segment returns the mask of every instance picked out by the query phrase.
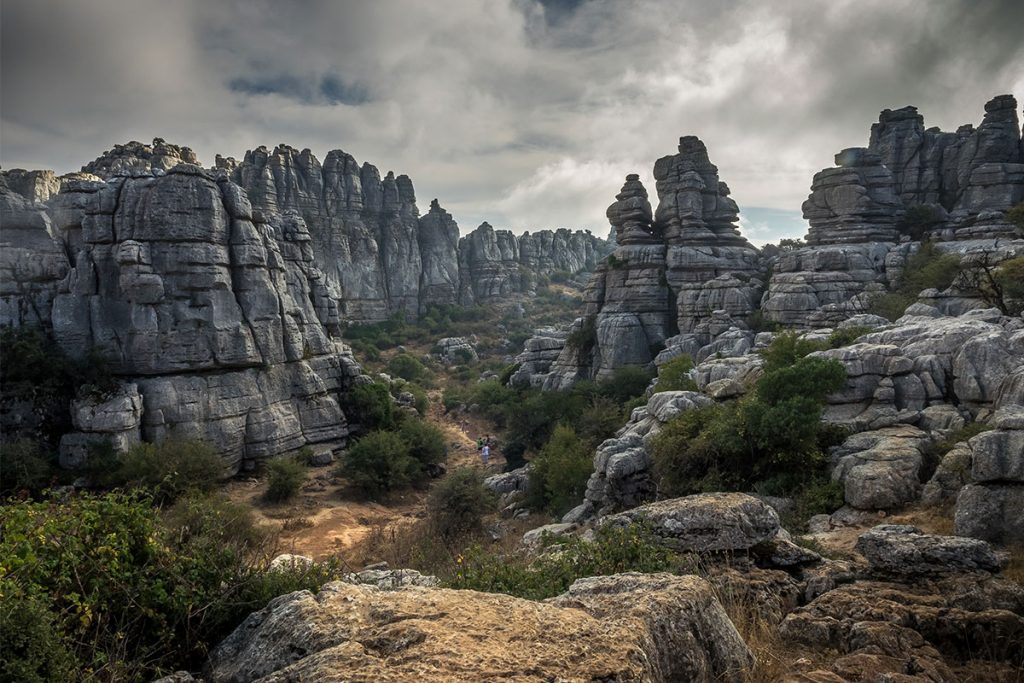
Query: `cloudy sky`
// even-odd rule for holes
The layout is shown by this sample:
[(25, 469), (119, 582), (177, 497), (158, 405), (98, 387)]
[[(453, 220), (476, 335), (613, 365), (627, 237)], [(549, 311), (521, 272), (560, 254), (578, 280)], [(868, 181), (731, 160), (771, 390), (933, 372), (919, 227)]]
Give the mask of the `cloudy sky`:
[(413, 179), (422, 210), (436, 196), (467, 232), (484, 220), (516, 231), (561, 226), (608, 231), (604, 213), (628, 172), (640, 172), (654, 195), (650, 172), (656, 158), (673, 152), (681, 134), (700, 135), (743, 211), (743, 228), (755, 243), (804, 233), (799, 211), (812, 177), (843, 147), (863, 145), (880, 109), (916, 104), (929, 124), (948, 129), (981, 119), (985, 100), (1007, 91), (1024, 100), (1024, 1), (824, 0), (779, 1), (477, 0), (347, 2), (314, 0), (2, 0), (0, 166), (71, 171), (118, 142), (159, 138), (192, 147), (207, 166), (217, 153), (239, 157), (249, 148), (282, 142), (311, 149), (321, 158), (333, 147)]

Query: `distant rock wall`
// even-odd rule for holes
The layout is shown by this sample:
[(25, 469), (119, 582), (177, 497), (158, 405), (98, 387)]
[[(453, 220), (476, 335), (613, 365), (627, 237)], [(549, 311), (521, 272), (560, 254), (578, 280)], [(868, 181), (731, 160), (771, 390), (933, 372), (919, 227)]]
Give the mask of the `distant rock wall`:
[(532, 291), (539, 276), (565, 270), (573, 274), (593, 268), (605, 252), (604, 242), (587, 233), (556, 230), (518, 236), (485, 225), (460, 240), (458, 225), (435, 199), (426, 215), (420, 217), (410, 178), (380, 172), (340, 151), (330, 152), (322, 165), (308, 150), (257, 148), (238, 161), (219, 157), (213, 170), (199, 167), (191, 150), (155, 140), (152, 146), (134, 142), (113, 148), (75, 174), (58, 177), (49, 171), (3, 171), (0, 180), (0, 326), (36, 325), (50, 330), (60, 345), (74, 356), (95, 349), (109, 362), (133, 410), (121, 410), (121, 399), (82, 404), (82, 410), (121, 415), (122, 421), (82, 422), (62, 443), (62, 463), (83, 465), (91, 442), (106, 438), (121, 449), (139, 440), (158, 441), (170, 437), (205, 440), (222, 454), (231, 472), (262, 458), (310, 444), (343, 445), (349, 432), (343, 409), (346, 392), (362, 371), (339, 337), (343, 323), (382, 320), (398, 312), (414, 317), (431, 305), (507, 303), (509, 296)]
[[(897, 281), (907, 256), (918, 247), (913, 240), (924, 236), (939, 242), (942, 250), (965, 254), (987, 253), (1001, 259), (1024, 253), (1024, 234), (1003, 217), (1006, 210), (1024, 200), (1024, 140), (1018, 120), (1016, 99), (1004, 94), (986, 103), (984, 120), (976, 130), (972, 125), (961, 126), (956, 133), (944, 133), (935, 128), (924, 129), (923, 119), (914, 107), (883, 111), (872, 129), (868, 148), (849, 148), (836, 155), (836, 167), (817, 172), (802, 213), (810, 224), (806, 248), (785, 254), (776, 262), (762, 305), (765, 319), (790, 327), (829, 327), (846, 318), (864, 311), (872, 293), (883, 292)], [(913, 225), (912, 210), (932, 215), (928, 225)]]

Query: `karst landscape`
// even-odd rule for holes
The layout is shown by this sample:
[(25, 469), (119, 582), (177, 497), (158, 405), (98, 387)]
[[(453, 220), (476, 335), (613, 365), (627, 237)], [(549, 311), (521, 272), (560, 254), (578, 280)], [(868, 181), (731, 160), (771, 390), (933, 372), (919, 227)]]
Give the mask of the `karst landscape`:
[[(763, 114), (733, 102), (634, 127), (658, 152), (584, 182), (526, 202), (530, 211), (578, 211), (578, 222), (530, 223), (511, 200), (483, 192), (479, 227), (469, 188), (505, 168), (460, 159), (476, 131), (452, 130), (451, 159), (473, 169), (449, 182), (432, 159), (416, 177), (388, 170), (389, 158), (421, 159), (414, 141), (383, 147), (379, 167), (339, 148), (216, 144), (233, 126), (226, 119), (190, 147), (173, 118), (138, 123), (129, 109), (101, 115), (113, 131), (171, 129), (167, 138), (102, 137), (69, 112), (77, 148), (95, 150), (54, 170), (11, 165), (41, 144), (62, 160), (72, 152), (30, 134), (20, 35), (57, 15), (19, 0), (3, 4), (4, 88), (0, 209), (0, 680), (249, 683), (392, 681), (911, 683), (1024, 681), (1024, 115), (1024, 47), (998, 47), (1003, 30), (1019, 36), (1022, 8), (1013, 3), (965, 3), (948, 21), (992, 34), (993, 57), (970, 85), (972, 119), (946, 131), (943, 103), (965, 98), (955, 82), (919, 109), (906, 101), (933, 72), (910, 63), (867, 67), (865, 91), (851, 92), (829, 130), (856, 145), (822, 150), (808, 128), (808, 157), (829, 166), (796, 178), (779, 151), (775, 172), (736, 161), (759, 153), (722, 140), (727, 118), (756, 139)], [(584, 30), (599, 55), (628, 49), (598, 28), (614, 14), (623, 41), (632, 29), (613, 2), (497, 2), (487, 11), (521, 18), (531, 51)], [(802, 217), (798, 229), (765, 235), (742, 198), (770, 185), (807, 198), (778, 206)], [(305, 102), (312, 109), (360, 108), (379, 91), (352, 94), (335, 82), (329, 103)], [(907, 3), (849, 10), (887, 22), (923, 8)], [(380, 135), (367, 127), (332, 143), (365, 151)], [(247, 107), (291, 86), (247, 86)], [(310, 41), (316, 31), (284, 21), (274, 29)], [(266, 8), (225, 3), (247, 21)], [(93, 86), (103, 99), (122, 96), (101, 78)], [(427, 202), (421, 188), (457, 188)], [(654, 24), (677, 26), (641, 2)], [(796, 145), (802, 130), (786, 126), (786, 144)], [(442, 100), (442, 121), (462, 105)], [(833, 9), (838, 34), (850, 17)], [(795, 89), (780, 111), (799, 108)], [(334, 10), (361, 17), (357, 3)]]

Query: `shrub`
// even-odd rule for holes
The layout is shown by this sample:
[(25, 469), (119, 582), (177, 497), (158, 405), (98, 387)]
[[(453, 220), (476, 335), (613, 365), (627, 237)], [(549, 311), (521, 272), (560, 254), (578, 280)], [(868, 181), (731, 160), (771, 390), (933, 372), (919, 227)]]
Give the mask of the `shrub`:
[[(231, 632), (249, 613), (266, 605), (271, 598), (300, 589), (316, 589), (342, 572), (330, 563), (286, 572), (264, 572), (263, 534), (253, 526), (252, 512), (221, 497), (189, 493), (162, 515), (145, 495), (113, 493), (100, 496), (78, 495), (65, 500), (33, 503), (10, 501), (0, 509), (0, 594), (0, 668), (5, 680), (151, 680), (163, 671), (200, 668), (208, 648)], [(16, 630), (12, 630), (11, 614), (17, 614)]]
[(471, 547), (465, 555), (458, 558), (455, 576), (448, 583), (448, 587), (506, 594), (533, 600), (542, 600), (564, 593), (575, 580), (586, 577), (611, 575), (631, 571), (651, 573), (676, 569), (684, 565), (682, 559), (655, 543), (650, 532), (639, 526), (623, 527), (606, 526), (597, 528), (593, 542), (574, 537), (562, 539), (557, 551), (541, 555), (525, 565), (500, 556), (486, 553), (478, 546)]
[(376, 383), (357, 385), (348, 395), (348, 405), (351, 417), (360, 427), (363, 432), (385, 429), (393, 429), (396, 423), (396, 412), (388, 388), (381, 384)]
[[(738, 401), (686, 412), (667, 423), (650, 444), (660, 496), (676, 496), (711, 490), (745, 490), (780, 470), (801, 473), (803, 481), (818, 476), (825, 463), (821, 447), (831, 433), (822, 427), (820, 420), (824, 397), (842, 386), (846, 379), (845, 369), (837, 361), (819, 358), (797, 357), (804, 350), (794, 336), (782, 335), (766, 352), (768, 369), (758, 382), (754, 391)], [(794, 490), (799, 490), (799, 482), (793, 481)]]
[(665, 363), (658, 368), (658, 382), (655, 386), (655, 392), (672, 391), (697, 391), (698, 387), (689, 374), (694, 367), (693, 359), (686, 353)]
[(390, 491), (408, 486), (422, 479), (422, 465), (410, 455), (409, 448), (398, 433), (391, 432), (375, 431), (361, 438), (349, 448), (343, 459), (338, 472), (348, 479), (354, 487), (371, 496), (377, 496)]
[(74, 675), (79, 666), (60, 634), (45, 599), (38, 596), (25, 595), (15, 582), (0, 579), (0, 665), (0, 680), (28, 683), (63, 683), (74, 679)]
[(512, 376), (520, 369), (521, 365), (520, 363), (514, 363), (504, 367), (499, 375), (498, 381), (502, 386), (507, 385), (510, 381)]
[(1016, 205), (1005, 212), (1005, 218), (1010, 222), (1024, 232), (1024, 201)]
[(574, 422), (579, 436), (588, 446), (591, 450), (607, 438), (611, 438), (620, 427), (624, 424), (625, 420), (623, 416), (624, 410), (622, 406), (606, 396), (595, 396), (579, 417)]
[(579, 358), (588, 358), (592, 353), (597, 340), (596, 316), (590, 315), (583, 318), (582, 322), (580, 327), (570, 332), (566, 339), (566, 347), (576, 352)]
[(270, 459), (266, 464), (267, 486), (264, 496), (267, 501), (275, 503), (288, 501), (296, 496), (305, 478), (305, 468), (295, 459), (284, 455)]
[(828, 341), (830, 348), (839, 348), (853, 344), (858, 338), (873, 331), (871, 328), (860, 326), (854, 326), (840, 329), (835, 329), (831, 334)]
[(929, 205), (916, 205), (907, 209), (896, 225), (897, 230), (902, 234), (909, 235), (913, 241), (920, 241), (925, 237), (928, 231), (937, 226), (942, 224), (944, 220), (941, 211), (936, 207)]
[(127, 487), (148, 489), (158, 503), (169, 502), (192, 490), (211, 491), (226, 474), (224, 462), (210, 445), (197, 441), (178, 441), (170, 440), (158, 444), (150, 443), (135, 444), (125, 453), (111, 455), (113, 450), (101, 444), (90, 452), (88, 471), (90, 478), (97, 484), (104, 487)]
[(444, 461), (447, 454), (447, 448), (443, 432), (435, 426), (421, 419), (406, 419), (399, 428), (398, 434), (406, 446), (410, 456), (424, 467)]
[(20, 439), (14, 442), (0, 445), (0, 495), (7, 495), (21, 491), (36, 493), (49, 484), (55, 474), (51, 458), (44, 456), (38, 442), (28, 439)]
[(917, 252), (908, 257), (896, 286), (893, 291), (873, 297), (868, 306), (870, 312), (894, 320), (901, 316), (907, 307), (916, 301), (921, 291), (932, 288), (943, 290), (951, 286), (960, 273), (960, 259), (952, 254), (943, 254), (932, 242), (923, 242)]
[(72, 399), (85, 394), (105, 395), (118, 386), (108, 364), (96, 349), (92, 349), (82, 358), (72, 358), (49, 336), (40, 328), (25, 326), (16, 328), (1, 327), (0, 334), (0, 394), (6, 400), (24, 401), (33, 407), (33, 420), (21, 429), (25, 436), (41, 436), (54, 445), (60, 436), (71, 429), (69, 406)]
[(764, 369), (766, 373), (778, 369), (790, 366), (800, 359), (813, 352), (824, 350), (828, 348), (824, 343), (807, 339), (796, 332), (785, 332), (776, 336), (768, 348), (760, 351), (765, 360)]
[(617, 270), (625, 267), (629, 264), (626, 260), (617, 258), (614, 254), (610, 254), (607, 258), (607, 263), (610, 268)]
[(432, 373), (426, 368), (420, 360), (407, 353), (400, 353), (392, 358), (388, 363), (387, 367), (389, 374), (396, 376), (411, 382), (423, 382), (431, 377)]
[(609, 397), (617, 403), (622, 404), (637, 396), (643, 395), (653, 376), (651, 372), (639, 365), (627, 365), (615, 369), (611, 378), (603, 381), (597, 386), (600, 394)]
[(483, 485), (483, 474), (475, 468), (460, 468), (450, 473), (442, 479), (432, 488), (427, 501), (428, 515), (434, 530), (446, 539), (454, 539), (468, 532), (479, 531), (482, 527), (482, 517), (494, 509), (495, 502), (494, 495)]
[(590, 448), (579, 438), (571, 427), (564, 425), (558, 425), (551, 438), (533, 460), (530, 472), (530, 505), (537, 509), (546, 509), (557, 515), (563, 514), (581, 501), (586, 488), (586, 484), (592, 470), (592, 454)]

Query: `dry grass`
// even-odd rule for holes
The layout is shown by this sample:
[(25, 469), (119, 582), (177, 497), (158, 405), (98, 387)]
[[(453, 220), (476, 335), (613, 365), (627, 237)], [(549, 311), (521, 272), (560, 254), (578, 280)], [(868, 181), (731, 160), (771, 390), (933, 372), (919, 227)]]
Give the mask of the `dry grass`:
[(1007, 548), (1010, 555), (1010, 560), (1008, 565), (1003, 572), (1003, 577), (1024, 587), (1024, 545), (1016, 545)]
[(756, 604), (750, 597), (719, 590), (719, 599), (730, 619), (754, 656), (754, 666), (744, 674), (744, 683), (770, 683), (796, 671), (808, 671), (816, 669), (828, 669), (831, 662), (839, 656), (836, 652), (825, 649), (813, 649), (806, 646), (789, 643), (782, 638), (779, 632), (779, 623), (765, 613), (763, 605)]

